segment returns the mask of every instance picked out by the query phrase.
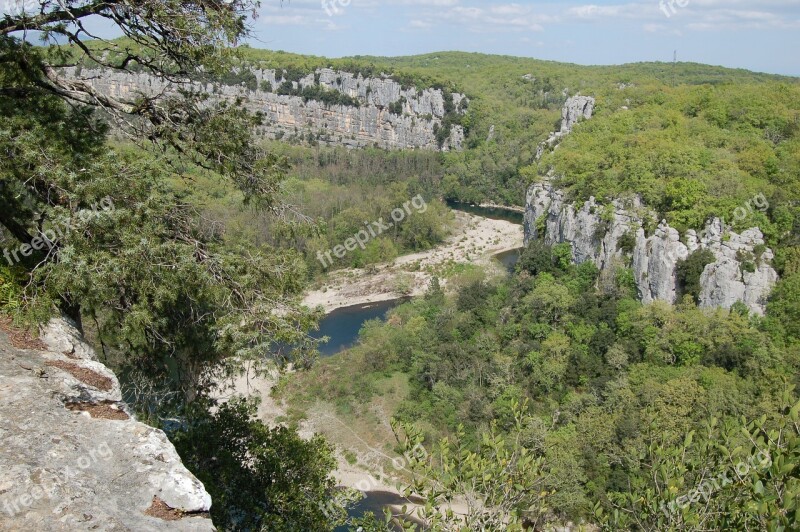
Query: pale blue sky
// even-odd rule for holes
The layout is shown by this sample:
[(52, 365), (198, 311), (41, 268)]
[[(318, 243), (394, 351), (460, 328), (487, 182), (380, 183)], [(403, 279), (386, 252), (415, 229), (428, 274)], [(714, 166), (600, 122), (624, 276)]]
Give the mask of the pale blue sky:
[(800, 0), (652, 0), (598, 0), (593, 3), (570, 0), (559, 2), (521, 1), (517, 2), (465, 0), (292, 0), (282, 4), (277, 0), (264, 0), (259, 18), (255, 24), (256, 39), (252, 46), (334, 57), (349, 55), (404, 55), (449, 50), (515, 55), (586, 64), (616, 64), (635, 61), (672, 60), (674, 50), (678, 51), (678, 59), (783, 74), (800, 75)]
[[(257, 47), (333, 57), (356, 55), (398, 56), (452, 50), (521, 56), (585, 64), (616, 64), (640, 61), (672, 61), (674, 49), (681, 60), (800, 76), (800, 0), (597, 0), (593, 3), (577, 0), (552, 1), (454, 0), (268, 0), (262, 0), (259, 16), (254, 23), (254, 37), (249, 44)], [(6, 11), (9, 5), (36, 3), (32, 0), (0, 0), (1, 11)], [(95, 27), (100, 36), (114, 36), (107, 28)]]

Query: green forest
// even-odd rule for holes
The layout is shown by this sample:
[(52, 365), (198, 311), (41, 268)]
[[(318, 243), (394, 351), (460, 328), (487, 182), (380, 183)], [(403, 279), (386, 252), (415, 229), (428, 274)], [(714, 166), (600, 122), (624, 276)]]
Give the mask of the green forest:
[[(243, 46), (257, 1), (146, 0), (131, 3), (124, 17), (103, 1), (70, 13), (47, 1), (38, 15), (2, 15), (0, 34), (0, 315), (33, 334), (54, 315), (70, 318), (94, 346), (100, 360), (120, 375), (126, 400), (141, 420), (166, 432), (183, 460), (212, 496), (211, 517), (219, 530), (263, 531), (500, 530), (548, 530), (571, 522), (583, 530), (797, 530), (800, 512), (800, 79), (690, 63), (644, 63), (598, 67), (475, 53), (447, 52), (405, 57), (313, 57)], [(316, 332), (325, 312), (303, 305), (303, 296), (335, 270), (368, 269), (443, 244), (457, 229), (448, 201), (523, 207), (528, 186), (549, 178), (573, 200), (607, 202), (634, 195), (679, 231), (701, 228), (711, 217), (722, 217), (737, 229), (760, 228), (779, 276), (762, 317), (740, 302), (729, 309), (699, 308), (696, 300), (699, 278), (709, 258), (695, 253), (679, 266), (680, 302), (641, 303), (629, 262), (601, 273), (593, 263), (573, 264), (570, 246), (531, 240), (511, 274), (467, 264), (432, 279), (427, 292), (362, 327), (356, 346), (320, 360)], [(252, 68), (277, 69), (291, 82), (322, 68), (393, 79), (403, 86), (462, 93), (470, 99), (463, 115), (448, 109), (439, 136), (457, 123), (467, 132), (463, 151), (357, 149), (321, 145), (313, 138), (266, 140), (252, 134), (264, 118), (242, 104), (188, 91), (152, 97), (116, 98), (58, 74), (65, 65), (149, 73), (167, 80), (186, 78), (257, 89)], [(321, 434), (301, 438), (299, 425), (323, 404), (388, 455), (405, 459), (403, 495), (416, 506), (403, 512), (352, 514), (359, 494), (336, 487), (337, 443)], [(259, 420), (257, 399), (219, 400), (220, 383), (240, 375), (247, 364), (282, 372), (272, 399), (285, 402), (289, 414), (273, 427)], [(417, 195), (428, 207), (328, 266), (317, 258)], [(597, 98), (596, 114), (536, 161), (537, 147), (560, 127), (561, 107), (575, 93)], [(290, 83), (275, 91), (332, 106), (358, 106), (355, 97), (314, 89), (298, 90)], [(102, 16), (126, 37), (109, 41), (88, 39), (79, 21)], [(732, 213), (758, 196), (766, 203), (741, 220)], [(41, 42), (19, 36), (22, 31), (38, 31)], [(375, 420), (378, 403), (390, 418)]]
[[(746, 307), (711, 312), (698, 308), (689, 296), (676, 308), (662, 302), (644, 306), (638, 301), (630, 270), (619, 269), (613, 277), (601, 279), (594, 264), (571, 265), (568, 249), (538, 245), (529, 246), (512, 278), (487, 278), (481, 272), (466, 274), (449, 295), (434, 285), (425, 297), (394, 310), (387, 323), (371, 322), (362, 330), (358, 347), (324, 362), (295, 380), (287, 378), (281, 392), (302, 410), (323, 398), (333, 401), (342, 416), (369, 417), (373, 397), (387, 392), (380, 382), (401, 378), (409, 382), (404, 397), (394, 398), (396, 420), (419, 428), (427, 443), (458, 436), (468, 448), (482, 448), (482, 436), (492, 428), (542, 459), (538, 480), (548, 496), (536, 501), (535, 508), (543, 514), (554, 511), (562, 521), (599, 520), (610, 528), (691, 529), (779, 528), (793, 522), (797, 499), (783, 496), (798, 488), (793, 468), (764, 470), (742, 479), (710, 507), (665, 514), (661, 508), (703, 481), (770, 445), (763, 435), (782, 430), (795, 440), (790, 455), (796, 456), (797, 418), (786, 418), (800, 370), (796, 316), (784, 312), (798, 297), (781, 290), (772, 298), (766, 318), (750, 316)], [(758, 423), (757, 436), (742, 432), (752, 420)], [(521, 397), (526, 399), (524, 424), (518, 422)], [(741, 500), (750, 498), (765, 506), (745, 507)]]

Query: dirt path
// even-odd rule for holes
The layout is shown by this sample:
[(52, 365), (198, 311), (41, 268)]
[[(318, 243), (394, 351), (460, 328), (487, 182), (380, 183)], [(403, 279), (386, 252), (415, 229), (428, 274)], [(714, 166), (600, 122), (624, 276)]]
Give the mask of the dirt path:
[[(506, 221), (490, 219), (454, 210), (456, 218), (456, 231), (442, 245), (427, 251), (402, 256), (387, 264), (381, 264), (365, 269), (349, 269), (333, 271), (321, 286), (307, 294), (303, 302), (310, 307), (322, 306), (327, 314), (337, 308), (395, 299), (405, 296), (418, 296), (424, 294), (432, 277), (437, 274), (440, 278), (454, 264), (492, 264), (492, 255), (523, 247), (523, 229), (521, 225)], [(447, 280), (441, 279), (443, 285)]]

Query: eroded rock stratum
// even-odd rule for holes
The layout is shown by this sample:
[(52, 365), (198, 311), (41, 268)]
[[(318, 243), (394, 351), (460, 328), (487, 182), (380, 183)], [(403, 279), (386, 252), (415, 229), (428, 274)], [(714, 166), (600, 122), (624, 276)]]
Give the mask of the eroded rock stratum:
[[(145, 72), (133, 72), (86, 68), (68, 67), (61, 71), (67, 78), (81, 80), (103, 94), (129, 101), (144, 96), (150, 97), (188, 90), (204, 92), (217, 99), (230, 101), (239, 100), (251, 111), (263, 115), (263, 123), (254, 133), (265, 138), (291, 140), (313, 140), (322, 144), (353, 148), (376, 147), (387, 149), (461, 150), (466, 136), (462, 125), (447, 126), (446, 114), (465, 114), (469, 101), (464, 94), (446, 92), (440, 89), (407, 87), (387, 76), (372, 77), (324, 68), (293, 81), (284, 78), (285, 72), (272, 69), (251, 69), (251, 86), (183, 80), (178, 82), (157, 77)], [(344, 103), (327, 103), (318, 99), (324, 93), (338, 93), (350, 99)], [(316, 89), (311, 97), (294, 94), (309, 88)]]
[(702, 230), (689, 230), (683, 236), (663, 219), (651, 234), (645, 230), (648, 218), (650, 225), (655, 225), (655, 213), (645, 207), (637, 196), (603, 205), (598, 204), (594, 197), (581, 204), (567, 201), (565, 193), (546, 179), (529, 187), (526, 202), (525, 227), (526, 245), (531, 239), (540, 238), (547, 244), (570, 243), (575, 263), (592, 261), (603, 271), (630, 263), (641, 300), (646, 303), (658, 300), (676, 303), (680, 297), (677, 274), (678, 265), (696, 250), (710, 250), (714, 261), (706, 265), (700, 278), (701, 291), (698, 298), (699, 306), (729, 308), (738, 301), (744, 302), (753, 313), (764, 314), (768, 296), (779, 276), (771, 264), (774, 252), (766, 246), (762, 232), (756, 226), (736, 234), (718, 218), (711, 219)]

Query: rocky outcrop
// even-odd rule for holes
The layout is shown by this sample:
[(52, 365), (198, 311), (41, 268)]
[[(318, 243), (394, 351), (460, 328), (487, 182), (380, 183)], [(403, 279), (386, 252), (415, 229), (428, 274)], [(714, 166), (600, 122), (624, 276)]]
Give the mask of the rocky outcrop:
[[(581, 205), (569, 203), (562, 192), (546, 180), (530, 187), (527, 194), (524, 228), (526, 245), (531, 239), (540, 238), (549, 244), (570, 243), (575, 263), (592, 261), (602, 270), (623, 262), (631, 264), (640, 297), (646, 303), (659, 300), (675, 303), (679, 296), (676, 272), (678, 263), (697, 250), (706, 249), (712, 252), (715, 260), (706, 266), (701, 277), (700, 306), (730, 308), (736, 301), (743, 301), (754, 313), (763, 314), (768, 294), (777, 280), (777, 274), (770, 264), (773, 256), (758, 228), (751, 228), (737, 235), (717, 219), (710, 220), (702, 231), (689, 230), (683, 235), (662, 220), (659, 224), (654, 213), (643, 206), (638, 197), (616, 200), (608, 205), (599, 205), (593, 197)], [(655, 230), (649, 235), (644, 228), (654, 226)]]
[(582, 119), (590, 119), (593, 115), (596, 102), (594, 98), (587, 96), (576, 95), (567, 99), (562, 109), (562, 117), (559, 131), (552, 133), (548, 139), (540, 144), (537, 149), (536, 160), (540, 159), (547, 149), (556, 147), (561, 138), (569, 134), (577, 123)]
[[(451, 104), (451, 112), (464, 113), (467, 103), (465, 95), (430, 88), (421, 90), (414, 87), (406, 88), (389, 77), (372, 78), (324, 68), (294, 81), (285, 80), (283, 71), (254, 69), (249, 83), (236, 84), (187, 82), (181, 87), (207, 92), (215, 97), (230, 100), (241, 99), (251, 111), (263, 113), (265, 123), (255, 131), (262, 137), (306, 140), (310, 138), (322, 144), (339, 145), (355, 148), (370, 146), (391, 149), (461, 150), (465, 130), (459, 125), (453, 125), (447, 138), (440, 145), (436, 135)], [(142, 94), (150, 96), (174, 91), (178, 86), (144, 72), (127, 72), (70, 67), (62, 70), (67, 77), (82, 79), (104, 94), (130, 99)], [(345, 104), (331, 104), (297, 95), (279, 94), (281, 86), (287, 83), (296, 92), (306, 88), (336, 92), (349, 98)], [(445, 97), (452, 99), (446, 106)]]
[(215, 530), (207, 514), (212, 500), (201, 483), (183, 465), (174, 447), (163, 432), (136, 421), (121, 399), (119, 384), (115, 375), (96, 359), (92, 350), (69, 322), (54, 319), (42, 335), (45, 345), (30, 349), (14, 348), (6, 334), (0, 331), (0, 441), (3, 451), (0, 455), (0, 530), (72, 531), (79, 530), (196, 531)]
[(561, 127), (559, 132), (561, 136), (569, 134), (577, 123), (582, 119), (589, 119), (592, 117), (595, 105), (595, 99), (592, 97), (577, 95), (568, 99), (562, 109), (562, 116)]
[[(677, 265), (697, 250), (706, 249), (712, 252), (715, 260), (706, 266), (701, 276), (700, 306), (729, 308), (738, 301), (745, 303), (753, 312), (763, 315), (768, 294), (777, 280), (777, 274), (770, 264), (774, 254), (765, 245), (762, 233), (754, 227), (739, 234), (732, 232), (718, 219), (710, 220), (700, 233), (690, 229), (683, 237), (663, 219), (659, 224), (654, 212), (644, 207), (638, 195), (616, 200), (606, 205), (599, 205), (593, 196), (581, 206), (566, 202), (564, 194), (547, 179), (528, 188), (524, 226), (526, 246), (533, 238), (542, 238), (547, 244), (570, 243), (575, 263), (592, 261), (602, 270), (607, 270), (621, 263), (630, 262), (641, 300), (646, 303), (659, 300), (675, 303), (679, 297)], [(546, 149), (556, 147), (560, 139), (569, 134), (581, 119), (591, 119), (596, 101), (591, 97), (577, 95), (567, 99), (563, 108), (560, 130), (539, 146), (536, 157), (540, 158)], [(648, 235), (644, 227), (657, 227)]]

